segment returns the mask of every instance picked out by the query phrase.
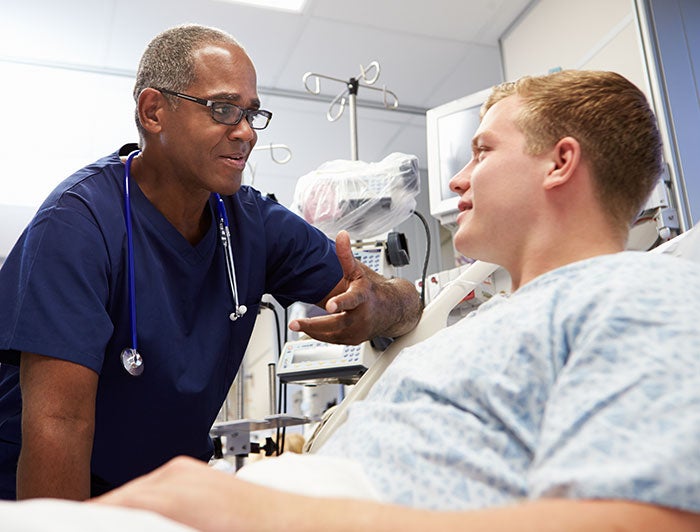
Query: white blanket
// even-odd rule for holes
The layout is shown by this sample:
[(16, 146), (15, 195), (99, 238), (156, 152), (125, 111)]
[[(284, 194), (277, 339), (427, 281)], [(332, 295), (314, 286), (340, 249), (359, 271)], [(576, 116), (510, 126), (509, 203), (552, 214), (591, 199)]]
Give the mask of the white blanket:
[(188, 532), (192, 529), (148, 511), (55, 499), (33, 499), (19, 502), (0, 501), (0, 529), (4, 532), (44, 532), (48, 530), (55, 532), (121, 532), (133, 530), (146, 530), (150, 532)]
[(307, 454), (297, 454), (287, 452), (278, 457), (264, 459), (248, 464), (238, 471), (237, 476), (244, 480), (264, 486), (308, 496), (380, 500), (378, 492), (357, 463), (348, 459)]

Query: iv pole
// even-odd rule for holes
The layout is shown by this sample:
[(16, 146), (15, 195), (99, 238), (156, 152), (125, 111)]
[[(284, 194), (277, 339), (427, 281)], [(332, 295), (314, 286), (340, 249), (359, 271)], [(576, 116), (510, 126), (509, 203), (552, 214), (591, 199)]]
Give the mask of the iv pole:
[[(351, 160), (358, 161), (357, 104), (357, 95), (360, 87), (381, 92), (383, 96), (383, 104), (386, 109), (396, 109), (399, 105), (398, 98), (395, 93), (387, 89), (383, 84), (381, 88), (373, 86), (380, 74), (380, 66), (378, 61), (372, 61), (366, 68), (360, 64), (360, 74), (356, 77), (352, 77), (346, 80), (312, 72), (305, 73), (302, 79), (305, 89), (310, 93), (318, 96), (321, 92), (321, 79), (328, 80), (345, 84), (346, 88), (342, 91), (331, 101), (326, 115), (329, 122), (337, 121), (342, 115), (347, 103), (349, 107), (351, 154)], [(341, 401), (344, 394), (343, 387), (341, 386)]]
[[(358, 160), (357, 108), (357, 95), (360, 87), (382, 92), (383, 96), (383, 104), (386, 109), (397, 109), (399, 104), (397, 95), (383, 86), (381, 88), (372, 86), (378, 79), (380, 72), (380, 64), (376, 61), (372, 61), (366, 68), (360, 64), (360, 74), (356, 77), (352, 77), (346, 80), (311, 72), (307, 72), (302, 79), (306, 90), (312, 94), (319, 95), (321, 91), (321, 79), (342, 83), (346, 85), (346, 89), (337, 95), (331, 102), (327, 114), (327, 120), (336, 121), (341, 117), (347, 103), (349, 108), (350, 118), (350, 128), (351, 156), (352, 160)], [(313, 86), (308, 85), (311, 80)]]

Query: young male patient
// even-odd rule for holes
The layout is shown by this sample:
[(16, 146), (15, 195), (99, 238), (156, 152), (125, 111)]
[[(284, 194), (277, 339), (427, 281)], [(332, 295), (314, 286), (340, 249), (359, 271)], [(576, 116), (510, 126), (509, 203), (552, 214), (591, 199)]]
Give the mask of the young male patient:
[(695, 264), (672, 256), (624, 251), (629, 227), (657, 181), (661, 168), (661, 143), (655, 120), (643, 94), (622, 76), (607, 72), (566, 71), (497, 86), (484, 106), (480, 127), (471, 142), (472, 159), (451, 181), (451, 189), (460, 195), (456, 248), (465, 255), (504, 266), (512, 278), (512, 295), (494, 297), (465, 319), (403, 352), (379, 379), (366, 399), (352, 406), (347, 420), (319, 451), (319, 455), (353, 459), (379, 494), (382, 502), (307, 497), (257, 486), (182, 458), (101, 498), (96, 502), (148, 509), (205, 530), (557, 530), (700, 530), (700, 272)]

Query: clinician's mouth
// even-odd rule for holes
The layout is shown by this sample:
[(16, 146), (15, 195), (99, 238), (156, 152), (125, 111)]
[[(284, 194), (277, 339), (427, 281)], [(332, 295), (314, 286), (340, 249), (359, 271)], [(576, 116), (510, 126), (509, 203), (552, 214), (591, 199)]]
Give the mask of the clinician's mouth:
[(242, 171), (245, 167), (247, 157), (244, 155), (231, 154), (229, 155), (224, 155), (220, 157), (225, 163), (231, 167)]

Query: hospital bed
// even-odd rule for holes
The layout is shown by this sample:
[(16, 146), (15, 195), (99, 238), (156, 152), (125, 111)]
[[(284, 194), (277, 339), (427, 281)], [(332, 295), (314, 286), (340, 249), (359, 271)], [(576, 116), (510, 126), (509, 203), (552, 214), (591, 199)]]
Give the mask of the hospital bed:
[(364, 399), (372, 386), (384, 371), (402, 350), (407, 347), (430, 337), (445, 326), (449, 315), (453, 308), (481, 283), (500, 267), (494, 264), (480, 261), (476, 261), (454, 280), (446, 285), (424, 310), (420, 321), (414, 330), (399, 338), (390, 345), (359, 380), (341, 403), (335, 407), (328, 410), (305, 446), (305, 452), (314, 453), (346, 419), (348, 408), (352, 402)]
[[(343, 401), (338, 405), (328, 410), (303, 449), (308, 453), (315, 453), (346, 419), (348, 409), (354, 401), (363, 400), (375, 382), (403, 349), (429, 337), (445, 327), (450, 311), (471, 291), (499, 268), (497, 265), (480, 261), (476, 261), (452, 282), (448, 284), (425, 309), (418, 325), (413, 331), (397, 339), (376, 361), (372, 366), (360, 379)], [(695, 261), (700, 263), (700, 233), (697, 226), (652, 249), (650, 253), (665, 253)]]

